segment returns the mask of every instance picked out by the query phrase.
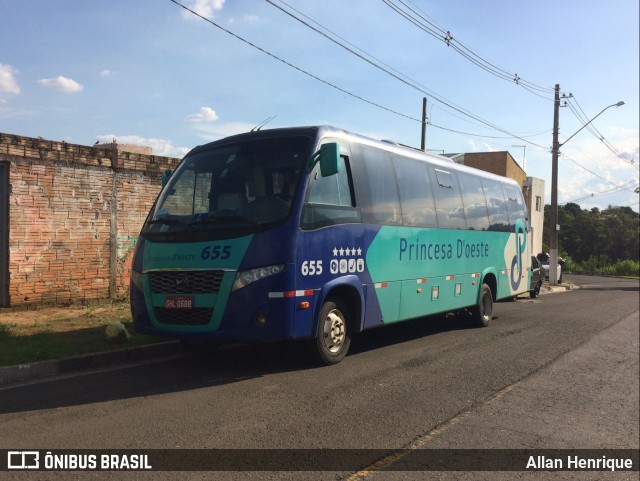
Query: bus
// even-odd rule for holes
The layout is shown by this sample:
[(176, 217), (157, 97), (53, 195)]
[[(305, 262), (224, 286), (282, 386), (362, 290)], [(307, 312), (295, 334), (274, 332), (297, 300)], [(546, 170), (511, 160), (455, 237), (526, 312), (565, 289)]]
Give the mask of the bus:
[(328, 365), (340, 362), (348, 351), (353, 335), (365, 330), (440, 313), (465, 312), (469, 321), (478, 326), (487, 326), (492, 317), (494, 301), (528, 293), (531, 275), (529, 220), (519, 185), (513, 180), (455, 163), (450, 159), (326, 126), (262, 130), (244, 133), (196, 147), (187, 154), (167, 180), (142, 227), (132, 260), (130, 302), (136, 331), (176, 338), (187, 344), (307, 339), (319, 361)]

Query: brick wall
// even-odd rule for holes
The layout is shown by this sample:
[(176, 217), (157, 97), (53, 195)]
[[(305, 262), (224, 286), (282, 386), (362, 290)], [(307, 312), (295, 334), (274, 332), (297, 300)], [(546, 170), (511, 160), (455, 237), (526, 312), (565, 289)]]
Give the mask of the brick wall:
[(0, 133), (0, 162), (9, 163), (9, 281), (8, 285), (9, 303), (3, 307), (52, 303), (57, 304), (110, 297), (115, 298), (127, 296), (132, 254), (140, 228), (160, 188), (162, 171), (177, 166), (178, 159), (125, 152), (111, 145), (90, 147)]

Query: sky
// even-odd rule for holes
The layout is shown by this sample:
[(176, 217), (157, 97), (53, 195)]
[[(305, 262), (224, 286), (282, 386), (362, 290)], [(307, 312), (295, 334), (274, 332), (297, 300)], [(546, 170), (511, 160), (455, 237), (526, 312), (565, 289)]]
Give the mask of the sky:
[(495, 0), (203, 0), (55, 0), (0, 1), (0, 132), (85, 145), (113, 141), (151, 146), (155, 155), (181, 157), (194, 146), (246, 131), (271, 118), (264, 128), (328, 124), (368, 136), (420, 147), (423, 96), (427, 98), (427, 148), (438, 153), (508, 151), (530, 176), (546, 180), (546, 203), (550, 203), (554, 87), (559, 84), (562, 101), (559, 115), (560, 149), (558, 184), (559, 203), (576, 202), (584, 209), (628, 206), (638, 212), (639, 118), (639, 6), (637, 0), (541, 0), (534, 2)]

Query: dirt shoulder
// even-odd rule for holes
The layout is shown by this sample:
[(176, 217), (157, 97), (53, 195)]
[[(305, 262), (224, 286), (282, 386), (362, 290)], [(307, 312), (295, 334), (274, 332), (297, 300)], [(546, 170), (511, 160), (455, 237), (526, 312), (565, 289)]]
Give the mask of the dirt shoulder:
[[(134, 331), (128, 302), (112, 302), (104, 301), (82, 305), (63, 307), (43, 307), (29, 310), (0, 312), (0, 367), (68, 357), (83, 354), (119, 349), (164, 341), (166, 339), (138, 334)], [(108, 341), (105, 335), (106, 327), (112, 322), (121, 322), (131, 336), (128, 340)]]

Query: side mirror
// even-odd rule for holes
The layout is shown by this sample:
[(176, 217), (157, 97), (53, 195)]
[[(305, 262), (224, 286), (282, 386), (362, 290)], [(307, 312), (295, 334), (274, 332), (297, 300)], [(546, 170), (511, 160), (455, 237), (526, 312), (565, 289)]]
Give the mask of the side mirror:
[(321, 146), (319, 154), (320, 172), (322, 177), (327, 177), (335, 174), (339, 172), (340, 151), (340, 147), (338, 143), (332, 142), (334, 143), (326, 143)]
[(163, 188), (166, 186), (173, 172), (170, 170), (165, 170), (162, 175), (162, 177), (161, 184)]

